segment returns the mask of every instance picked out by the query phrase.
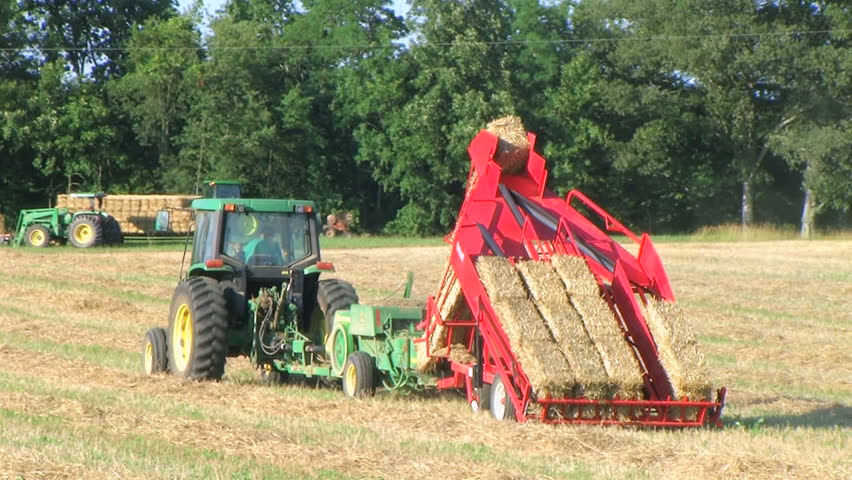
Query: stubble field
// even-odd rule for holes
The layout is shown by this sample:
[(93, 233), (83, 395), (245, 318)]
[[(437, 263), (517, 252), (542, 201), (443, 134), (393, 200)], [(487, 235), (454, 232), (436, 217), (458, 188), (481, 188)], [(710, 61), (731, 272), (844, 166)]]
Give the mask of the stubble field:
[[(230, 360), (222, 382), (184, 382), (168, 376), (145, 377), (141, 372), (141, 341), (148, 327), (166, 324), (170, 299), (178, 274), (182, 253), (130, 248), (83, 251), (67, 248), (41, 250), (2, 248), (0, 256), (0, 479), (349, 478), (425, 479), (610, 478), (852, 478), (852, 241), (785, 242), (665, 243), (658, 246), (679, 301), (694, 324), (717, 385), (730, 388), (723, 430), (661, 431), (494, 422), (484, 413), (472, 413), (461, 395), (381, 395), (362, 401), (346, 400), (339, 390), (301, 386), (264, 386), (244, 359)], [(396, 303), (407, 270), (415, 272), (414, 298), (421, 299), (434, 292), (448, 252), (447, 246), (328, 250), (325, 257), (335, 263), (337, 275), (356, 284), (363, 303)]]

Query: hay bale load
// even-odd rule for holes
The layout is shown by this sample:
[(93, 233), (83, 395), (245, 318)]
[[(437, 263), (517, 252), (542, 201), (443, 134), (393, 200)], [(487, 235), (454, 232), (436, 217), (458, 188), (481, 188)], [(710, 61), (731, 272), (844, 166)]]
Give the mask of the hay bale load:
[[(448, 260), (435, 300), (438, 311), (443, 320), (450, 320), (454, 318), (464, 318), (470, 316), (469, 310), (459, 283)], [(418, 359), (418, 371), (425, 372), (433, 371), (439, 358), (447, 355), (449, 344), (460, 341), (462, 339), (448, 339), (448, 328), (439, 323), (435, 323), (434, 331), (429, 335), (424, 331), (424, 342), (416, 343), (416, 351)], [(429, 347), (427, 355), (427, 342)]]
[(533, 298), (538, 309), (550, 330), (556, 342), (572, 369), (576, 380), (575, 395), (594, 399), (606, 399), (613, 390), (613, 386), (604, 368), (599, 352), (586, 331), (582, 318), (571, 304), (562, 280), (552, 264), (545, 262), (526, 261), (516, 264)]
[[(189, 209), (193, 200), (201, 197), (189, 195), (108, 195), (103, 198), (102, 209), (114, 217), (118, 222), (124, 235), (149, 235), (154, 233), (154, 225), (157, 210), (169, 209), (171, 218), (170, 225), (171, 231), (175, 233), (186, 233), (190, 231), (192, 215)], [(57, 196), (57, 206), (67, 208), (72, 211), (90, 210), (91, 204), (89, 198), (78, 198), (63, 194)]]
[(556, 255), (552, 260), (555, 269), (561, 278), (569, 295), (570, 302), (580, 315), (591, 340), (596, 346), (607, 374), (616, 390), (612, 393), (622, 398), (638, 399), (643, 397), (644, 383), (640, 367), (631, 346), (625, 340), (623, 331), (608, 304), (601, 295), (595, 278), (588, 269), (585, 260), (579, 257), (567, 255)]
[(494, 120), (488, 123), (486, 130), (499, 138), (497, 149), (494, 155), (494, 159), (502, 168), (505, 174), (515, 174), (523, 171), (529, 156), (530, 145), (527, 136), (527, 132), (520, 118), (513, 115), (509, 115)]
[(672, 386), (674, 398), (689, 397), (690, 400), (711, 400), (712, 388), (708, 371), (703, 354), (699, 351), (694, 331), (677, 304), (651, 298), (646, 306), (646, 322), (657, 346), (660, 361), (668, 376)]
[(530, 382), (537, 396), (565, 396), (573, 392), (576, 381), (572, 368), (557, 344), (544, 320), (540, 315), (529, 295), (519, 273), (509, 261), (501, 257), (482, 256), (477, 259), (476, 267), (500, 323), (509, 340), (511, 346)]

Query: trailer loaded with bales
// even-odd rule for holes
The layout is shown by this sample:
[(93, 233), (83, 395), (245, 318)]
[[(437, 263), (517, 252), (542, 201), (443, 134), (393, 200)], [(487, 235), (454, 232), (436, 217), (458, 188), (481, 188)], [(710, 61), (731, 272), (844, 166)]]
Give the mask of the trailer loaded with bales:
[[(451, 253), (437, 292), (420, 308), (360, 305), (355, 288), (345, 280), (320, 278), (334, 267), (321, 260), (318, 237), (322, 230), (312, 201), (224, 198), (195, 200), (196, 226), (190, 265), (175, 289), (167, 328), (151, 328), (144, 339), (144, 369), (150, 374), (166, 371), (190, 379), (221, 379), (228, 356), (248, 356), (266, 380), (279, 383), (294, 375), (339, 383), (347, 396), (373, 395), (376, 388), (462, 390), (473, 409), (488, 409), (495, 419), (536, 420), (548, 423), (583, 423), (670, 427), (719, 426), (726, 389), (712, 390), (708, 368), (673, 293), (661, 260), (647, 234), (637, 236), (578, 190), (561, 197), (546, 188), (545, 159), (534, 151), (535, 135), (526, 133), (516, 118), (507, 118), (492, 123), (470, 143), (471, 170), (455, 228), (447, 237)], [(619, 234), (638, 245), (634, 256), (611, 235)]]

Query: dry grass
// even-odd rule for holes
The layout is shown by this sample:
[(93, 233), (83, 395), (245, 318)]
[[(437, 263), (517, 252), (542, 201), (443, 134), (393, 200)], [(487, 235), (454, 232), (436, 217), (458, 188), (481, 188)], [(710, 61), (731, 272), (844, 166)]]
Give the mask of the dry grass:
[[(682, 308), (692, 321), (713, 382), (731, 388), (723, 430), (655, 431), (494, 422), (485, 414), (472, 414), (460, 395), (403, 396), (384, 393), (366, 401), (347, 401), (338, 390), (297, 387), (270, 388), (259, 383), (245, 360), (229, 361), (225, 379), (218, 383), (183, 382), (168, 376), (142, 377), (138, 350), (147, 327), (164, 323), (181, 253), (128, 250), (103, 251), (0, 249), (4, 274), (0, 279), (0, 479), (111, 478), (382, 478), (431, 479), (442, 472), (453, 478), (850, 478), (852, 466), (848, 452), (852, 418), (852, 319), (848, 300), (852, 294), (852, 241), (797, 242), (658, 245)], [(327, 251), (340, 277), (352, 280), (364, 302), (380, 302), (394, 293), (405, 277), (386, 272), (416, 271), (415, 299), (435, 293), (446, 261), (446, 247), (429, 248)]]

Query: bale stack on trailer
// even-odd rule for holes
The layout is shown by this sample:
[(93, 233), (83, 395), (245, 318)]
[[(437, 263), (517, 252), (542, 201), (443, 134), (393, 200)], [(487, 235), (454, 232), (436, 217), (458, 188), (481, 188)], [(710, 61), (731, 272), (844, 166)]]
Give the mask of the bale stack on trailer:
[[(117, 219), (121, 228), (122, 233), (126, 235), (149, 235), (155, 233), (154, 224), (157, 211), (165, 209), (170, 210), (170, 227), (172, 232), (182, 234), (190, 231), (192, 215), (190, 209), (191, 201), (201, 197), (189, 195), (106, 195), (102, 202), (101, 208)], [(57, 206), (67, 208), (72, 211), (90, 209), (89, 200), (85, 198), (75, 198), (65, 194), (57, 196)]]
[(698, 347), (694, 331), (678, 304), (650, 298), (646, 307), (646, 322), (654, 338), (659, 354), (660, 360), (670, 380), (675, 398), (687, 397), (697, 400), (709, 400), (712, 395), (712, 387), (704, 357)]
[(574, 372), (555, 340), (543, 318), (539, 314), (535, 304), (531, 299), (518, 272), (507, 259), (493, 256), (480, 256), (476, 263), (476, 267), (493, 307), (514, 350), (537, 395), (546, 396), (560, 396), (572, 394), (576, 383)]

